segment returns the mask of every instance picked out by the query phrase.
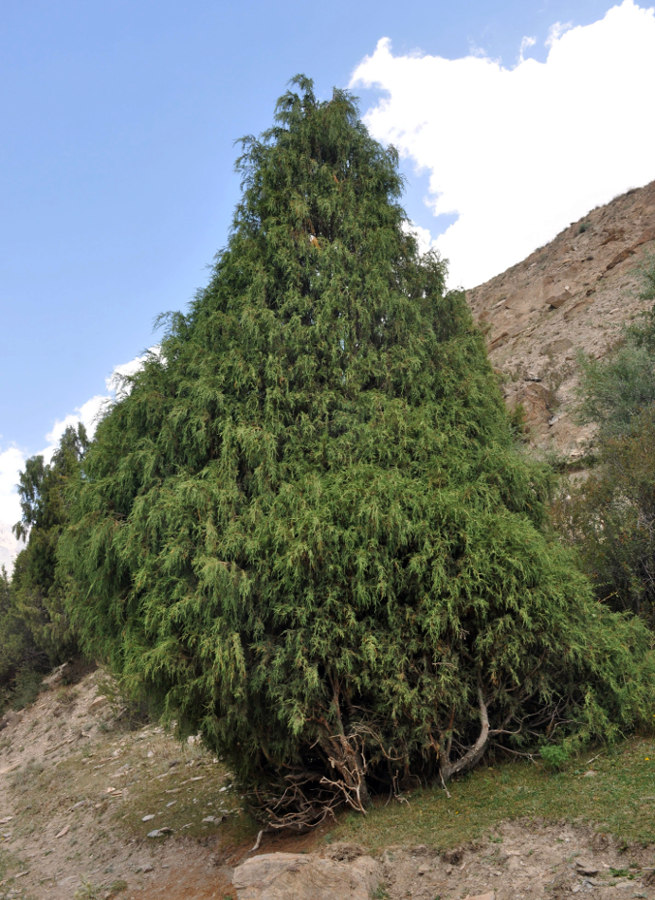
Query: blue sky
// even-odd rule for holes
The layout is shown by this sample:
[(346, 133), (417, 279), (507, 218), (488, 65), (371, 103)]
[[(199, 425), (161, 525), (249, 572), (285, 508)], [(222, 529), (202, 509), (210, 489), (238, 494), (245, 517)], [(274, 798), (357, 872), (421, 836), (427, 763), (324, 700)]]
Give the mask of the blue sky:
[[(570, 48), (569, 60), (584, 56), (587, 37), (612, 6), (608, 0), (473, 2), (460, 6), (440, 0), (409, 2), (253, 2), (233, 3), (160, 0), (3, 0), (0, 24), (0, 112), (3, 134), (0, 149), (0, 521), (13, 521), (16, 506), (7, 493), (13, 466), (51, 444), (62, 424), (90, 399), (107, 393), (106, 380), (117, 365), (131, 360), (156, 341), (152, 322), (161, 311), (183, 308), (204, 283), (215, 252), (224, 245), (240, 187), (233, 169), (237, 138), (269, 127), (275, 103), (292, 75), (302, 71), (314, 79), (318, 96), (328, 97), (332, 87), (353, 87), (374, 136), (400, 144), (408, 186), (405, 206), (428, 244), (460, 215), (476, 220), (476, 203), (464, 195), (464, 181), (449, 158), (433, 163), (430, 153), (435, 144), (453, 145), (455, 157), (465, 156), (457, 137), (472, 145), (467, 128), (476, 117), (477, 77), (503, 97), (506, 83), (514, 97), (520, 80), (529, 97), (533, 75), (542, 72), (561, 31), (562, 56), (569, 35), (578, 34), (578, 49)], [(486, 122), (472, 166), (483, 171), (495, 140), (493, 122)], [(569, 86), (584, 108), (592, 87), (583, 59)], [(462, 284), (468, 279), (464, 253), (446, 244)], [(654, 18), (646, 4), (625, 0), (621, 9), (641, 10), (647, 27)], [(495, 161), (487, 174), (508, 192), (516, 178), (495, 172)], [(597, 196), (617, 188), (602, 165)], [(650, 173), (637, 165), (629, 176), (643, 183), (655, 177), (655, 162)], [(653, 81), (636, 86), (645, 112)], [(427, 71), (429, 60), (448, 61), (445, 71)], [(578, 217), (588, 210), (588, 190), (579, 202)], [(477, 60), (488, 68), (469, 78)], [(469, 258), (480, 257), (473, 239)], [(496, 194), (488, 203), (504, 206)], [(609, 54), (608, 67), (620, 62)]]

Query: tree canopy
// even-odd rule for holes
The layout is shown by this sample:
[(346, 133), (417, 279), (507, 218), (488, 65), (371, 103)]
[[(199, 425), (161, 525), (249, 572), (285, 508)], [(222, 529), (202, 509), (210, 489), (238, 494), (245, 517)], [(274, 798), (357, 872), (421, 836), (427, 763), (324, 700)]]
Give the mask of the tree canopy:
[[(566, 537), (577, 546), (585, 569), (588, 573), (599, 597), (618, 610), (629, 610), (641, 616), (653, 629), (655, 622), (655, 425), (655, 305), (624, 330), (621, 341), (605, 359), (583, 360), (579, 412), (581, 420), (597, 425), (595, 466), (583, 483), (568, 488), (555, 507), (555, 518)], [(642, 269), (642, 299), (655, 301), (655, 258), (649, 257)]]
[(444, 291), (444, 264), (435, 255), (420, 256), (399, 201), (402, 189), (396, 154), (370, 138), (349, 95), (337, 90), (327, 103), (316, 100), (310, 80), (299, 78), (278, 103), (274, 126), (259, 139), (247, 138), (238, 165), (244, 189), (227, 246), (217, 256), (211, 279), (185, 314), (173, 314), (160, 349), (131, 380), (130, 391), (101, 422), (86, 458), (78, 506), (65, 538), (65, 557), (75, 577), (69, 610), (88, 650), (110, 661), (124, 680), (225, 756), (276, 822), (307, 822), (341, 801), (364, 809), (369, 791), (440, 771), (445, 778), (478, 762), (491, 740), (518, 745), (550, 736), (582, 740), (610, 734), (643, 718), (647, 699), (648, 635), (639, 623), (622, 619), (599, 606), (569, 556), (545, 531), (546, 472), (519, 455), (484, 347), (461, 294)]
[(22, 670), (44, 671), (78, 651), (64, 604), (64, 597), (68, 589), (68, 575), (58, 567), (57, 559), (60, 536), (68, 523), (74, 495), (79, 481), (80, 463), (88, 443), (84, 427), (67, 427), (49, 464), (39, 455), (28, 459), (19, 477), (18, 489), (21, 506), (21, 519), (13, 528), (15, 534), (27, 543), (16, 559), (11, 583), (5, 573), (0, 585), (0, 684), (11, 684)]

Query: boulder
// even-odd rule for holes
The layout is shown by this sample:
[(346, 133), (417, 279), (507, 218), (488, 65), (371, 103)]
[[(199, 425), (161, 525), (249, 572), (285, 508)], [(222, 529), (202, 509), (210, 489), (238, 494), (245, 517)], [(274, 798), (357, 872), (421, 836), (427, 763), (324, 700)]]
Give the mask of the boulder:
[(334, 900), (338, 897), (346, 897), (350, 900), (368, 900), (383, 878), (380, 864), (370, 856), (362, 856), (350, 861), (339, 861), (312, 854), (284, 853), (272, 853), (256, 856), (239, 865), (234, 871), (232, 879), (239, 900)]

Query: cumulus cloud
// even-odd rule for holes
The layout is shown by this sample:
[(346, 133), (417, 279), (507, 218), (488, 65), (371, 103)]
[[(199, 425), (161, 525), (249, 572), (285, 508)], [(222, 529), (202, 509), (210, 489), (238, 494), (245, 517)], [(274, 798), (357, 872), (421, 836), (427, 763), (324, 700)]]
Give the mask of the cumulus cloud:
[(95, 395), (86, 401), (72, 413), (60, 420), (56, 420), (51, 431), (46, 434), (47, 446), (40, 452), (44, 457), (45, 461), (49, 462), (66, 428), (71, 426), (76, 428), (79, 423), (83, 424), (89, 437), (93, 437), (97, 424), (115, 400), (119, 399), (129, 392), (129, 386), (125, 380), (141, 369), (149, 354), (156, 354), (160, 351), (158, 347), (153, 347), (148, 352), (114, 368), (110, 376), (105, 379), (106, 393), (101, 395)]
[(549, 48), (568, 30), (573, 26), (573, 22), (562, 23), (558, 21), (550, 27), (547, 38), (544, 45)]
[(10, 447), (0, 454), (0, 523), (10, 527), (20, 519), (20, 505), (18, 496), (15, 490), (19, 472), (24, 466), (25, 460), (23, 455), (17, 447)]
[(655, 80), (655, 10), (626, 1), (611, 8), (601, 20), (583, 27), (555, 22), (543, 44), (549, 49), (544, 63), (525, 56), (531, 41), (523, 39), (513, 68), (480, 54), (452, 60), (430, 55), (393, 56), (390, 39), (382, 37), (372, 55), (365, 58), (355, 69), (350, 85), (380, 89), (385, 94), (364, 118), (375, 138), (391, 143), (422, 172), (429, 173), (429, 194), (426, 200), (435, 216), (455, 213), (458, 219), (432, 242), (450, 262), (450, 284), (471, 287), (506, 269), (549, 240), (572, 221), (629, 188), (655, 179), (655, 120), (650, 114), (650, 93)]
[(531, 36), (524, 36), (521, 42), (519, 54), (519, 61), (524, 63), (525, 59), (525, 53), (532, 47), (536, 45), (537, 41), (535, 37)]
[(3, 452), (0, 452), (0, 566), (4, 566), (9, 573), (12, 568), (14, 559), (22, 546), (14, 537), (11, 528), (20, 518), (21, 513), (19, 499), (15, 489), (19, 471), (24, 467), (24, 457), (18, 448), (10, 447)]

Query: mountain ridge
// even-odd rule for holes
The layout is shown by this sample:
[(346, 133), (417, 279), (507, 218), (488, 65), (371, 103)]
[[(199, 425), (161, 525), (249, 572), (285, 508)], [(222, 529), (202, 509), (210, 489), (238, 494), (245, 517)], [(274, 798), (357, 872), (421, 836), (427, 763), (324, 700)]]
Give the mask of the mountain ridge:
[(571, 461), (585, 454), (595, 430), (590, 426), (581, 427), (574, 420), (576, 389), (579, 382), (579, 353), (603, 359), (620, 338), (624, 326), (653, 304), (640, 298), (640, 269), (655, 253), (655, 180), (642, 188), (632, 189), (604, 205), (594, 209), (559, 233), (553, 240), (501, 274), (466, 293), (475, 320), (485, 333), (490, 360), (501, 378), (502, 391), (510, 408), (522, 405), (532, 447), (540, 454), (551, 451)]

